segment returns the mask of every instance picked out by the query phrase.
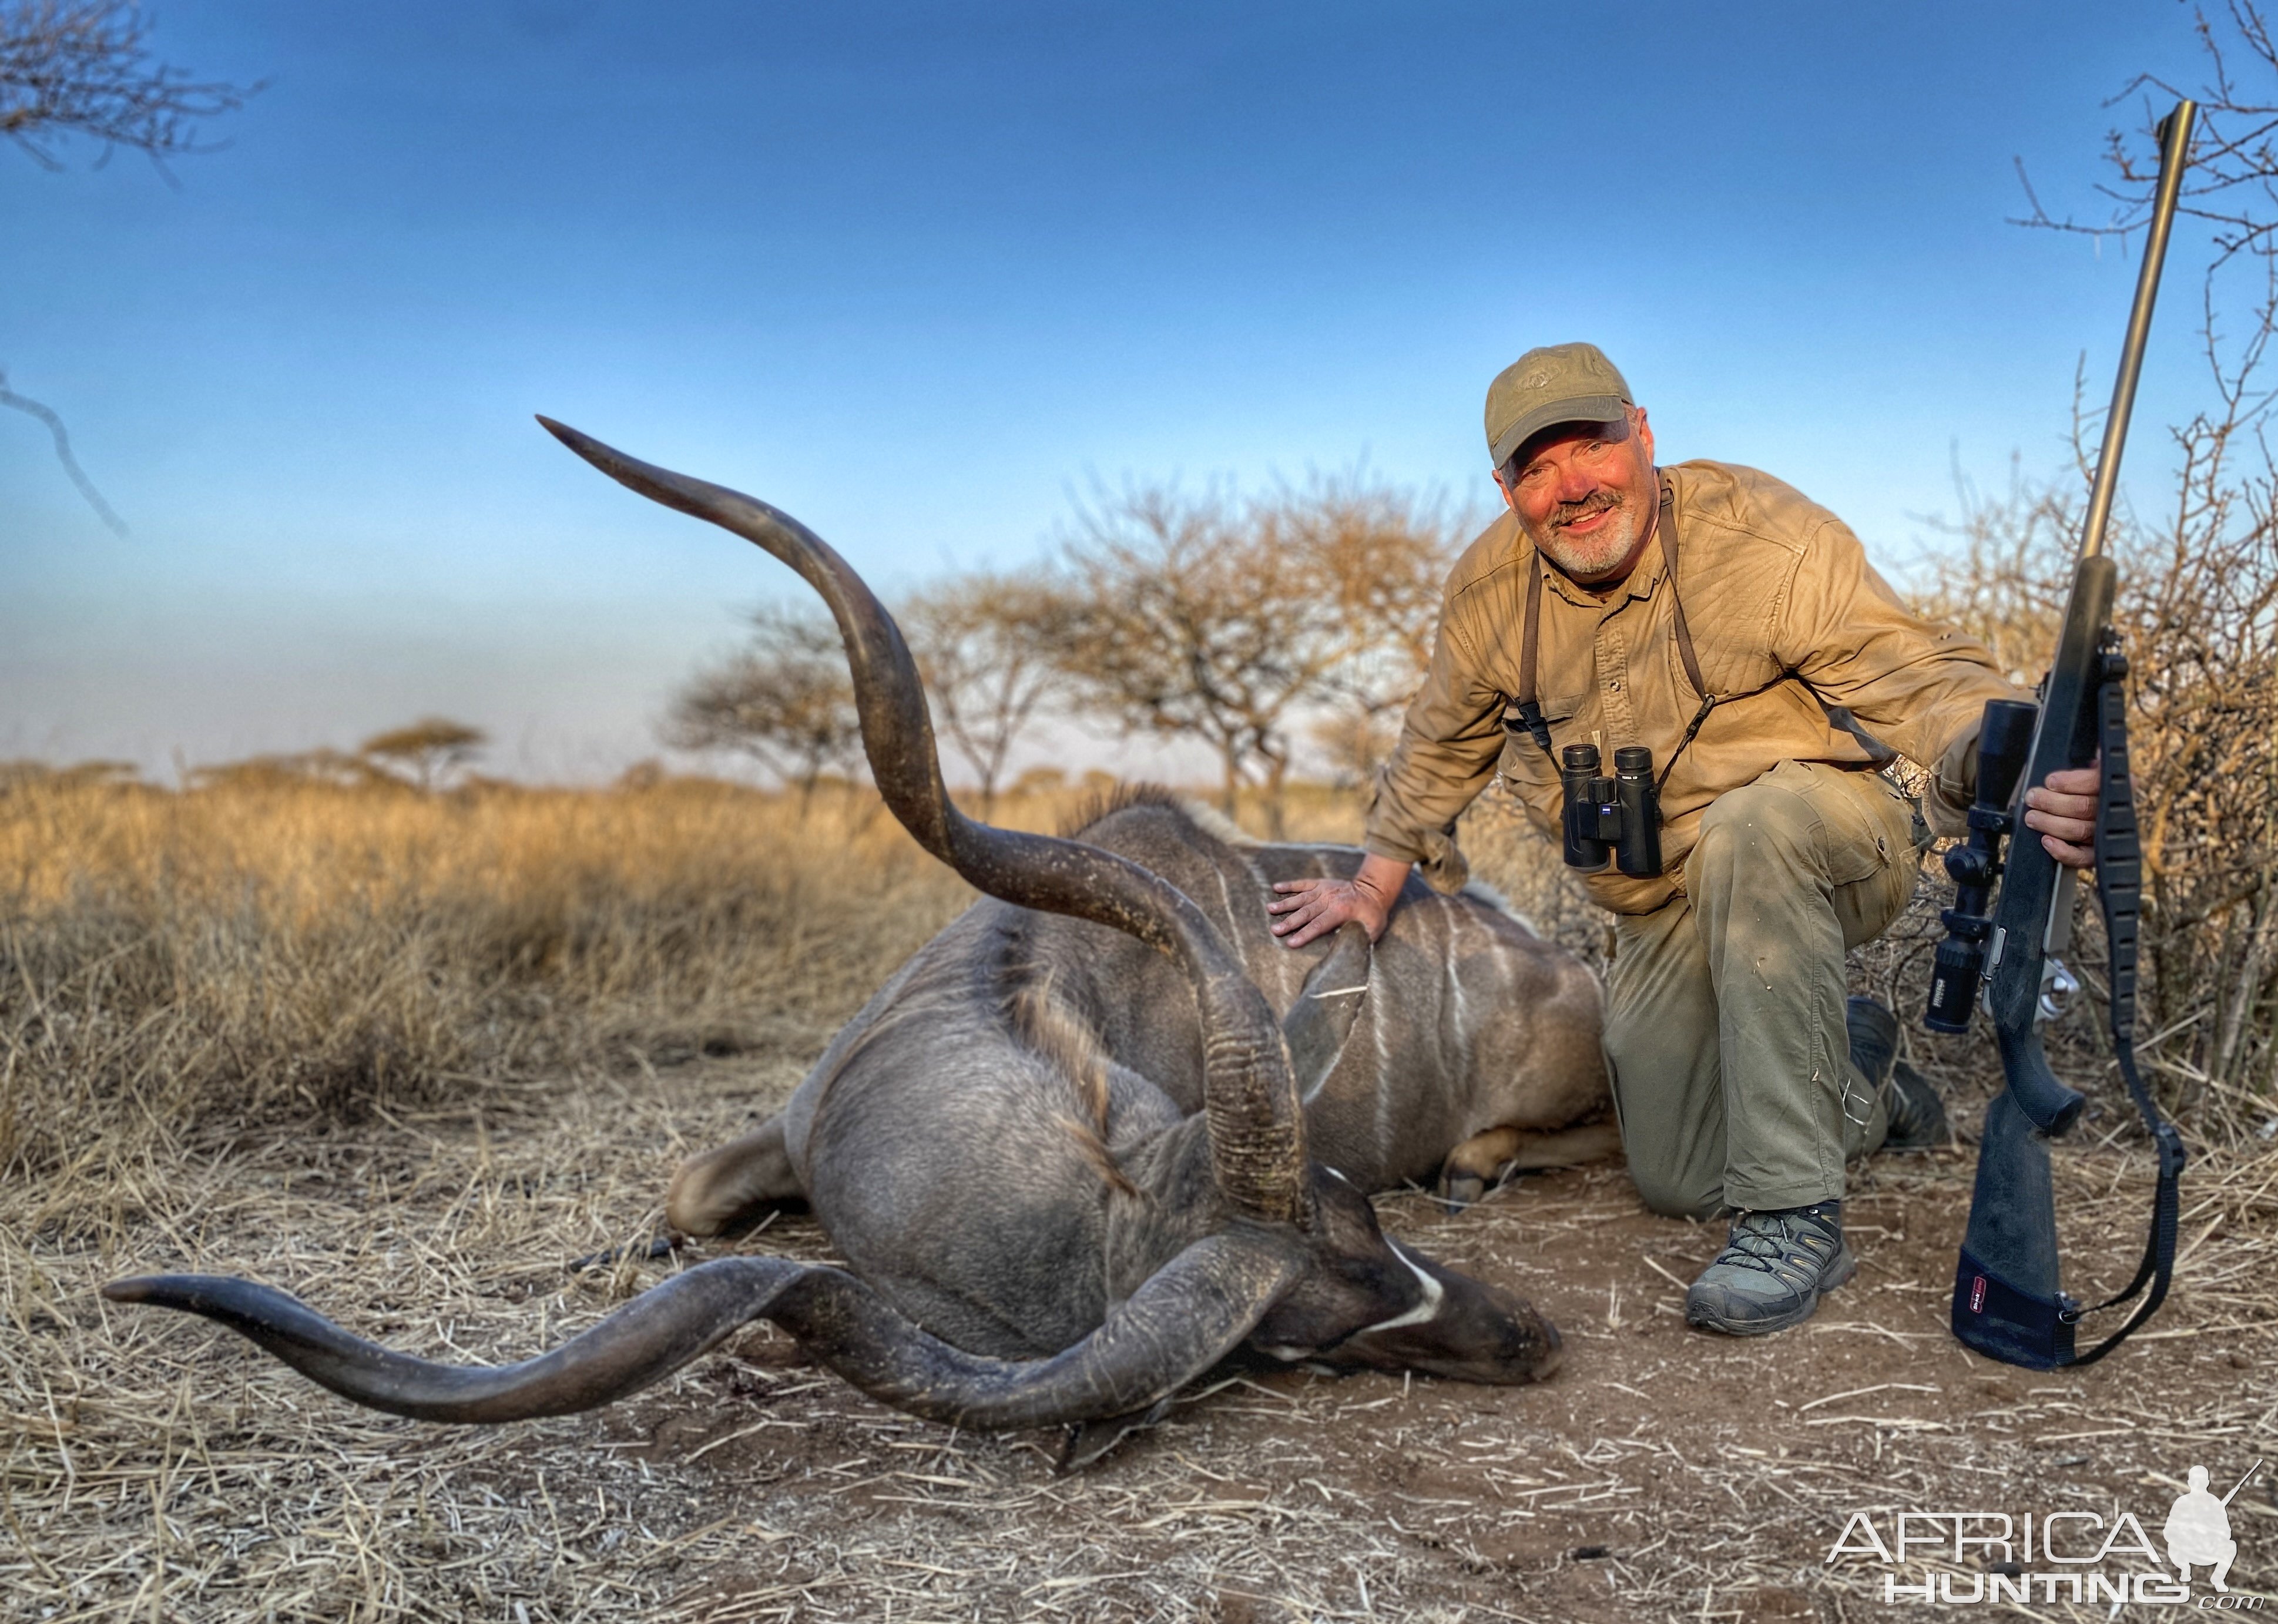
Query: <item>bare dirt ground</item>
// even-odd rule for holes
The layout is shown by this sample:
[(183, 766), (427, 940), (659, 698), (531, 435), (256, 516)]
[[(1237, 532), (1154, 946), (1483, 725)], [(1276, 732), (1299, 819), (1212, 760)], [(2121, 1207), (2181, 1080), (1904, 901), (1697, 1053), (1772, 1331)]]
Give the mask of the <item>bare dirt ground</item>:
[[(1851, 1513), (1967, 1509), (2134, 1511), (2152, 1528), (2195, 1462), (2224, 1484), (2274, 1446), (2274, 1313), (2264, 1285), (2278, 1155), (2203, 1159), (2186, 1184), (2182, 1283), (2153, 1331), (2101, 1367), (2045, 1377), (1974, 1360), (1943, 1326), (1974, 1152), (1880, 1161), (1863, 1170), (1846, 1210), (1862, 1272), (1798, 1333), (1739, 1343), (1689, 1332), (1678, 1305), (1722, 1231), (1644, 1214), (1617, 1164), (1526, 1179), (1453, 1216), (1416, 1193), (1380, 1201), (1387, 1228), (1448, 1260), (1528, 1292), (1567, 1337), (1566, 1364), (1546, 1385), (1512, 1390), (1280, 1371), (1202, 1393), (1082, 1475), (1055, 1475), (1056, 1437), (958, 1436), (883, 1410), (803, 1361), (787, 1337), (760, 1327), (647, 1394), (608, 1412), (483, 1432), (439, 1429), (364, 1413), (312, 1388), (225, 1331), (96, 1298), (103, 1278), (168, 1268), (242, 1273), (285, 1285), (363, 1334), (436, 1358), (511, 1360), (550, 1344), (700, 1252), (570, 1276), (569, 1259), (650, 1232), (670, 1166), (784, 1099), (805, 1057), (788, 1053), (484, 1094), (474, 1107), (157, 1153), (96, 1221), (75, 1207), (0, 1238), (0, 1618), (955, 1620), (1898, 1619), (1871, 1562), (1825, 1559)], [(2108, 1118), (2111, 1143), (2067, 1158), (2087, 1284), (2125, 1277), (2139, 1242), (2148, 1171), (2135, 1132)], [(2263, 1583), (2278, 1537), (2267, 1476), (2233, 1503), (2239, 1591)], [(784, 1217), (738, 1247), (827, 1258), (828, 1242), (809, 1219)], [(2027, 1616), (2089, 1616), (2059, 1600)]]

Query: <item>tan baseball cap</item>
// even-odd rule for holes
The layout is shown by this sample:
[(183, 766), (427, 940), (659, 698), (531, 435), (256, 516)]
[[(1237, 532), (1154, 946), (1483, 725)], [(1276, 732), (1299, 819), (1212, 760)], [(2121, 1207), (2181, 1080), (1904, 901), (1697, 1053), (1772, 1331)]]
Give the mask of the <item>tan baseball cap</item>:
[(1569, 422), (1617, 422), (1633, 402), (1631, 390), (1619, 372), (1595, 345), (1569, 343), (1533, 349), (1497, 375), (1487, 391), (1484, 425), (1494, 464), (1499, 468), (1530, 438), (1545, 428)]

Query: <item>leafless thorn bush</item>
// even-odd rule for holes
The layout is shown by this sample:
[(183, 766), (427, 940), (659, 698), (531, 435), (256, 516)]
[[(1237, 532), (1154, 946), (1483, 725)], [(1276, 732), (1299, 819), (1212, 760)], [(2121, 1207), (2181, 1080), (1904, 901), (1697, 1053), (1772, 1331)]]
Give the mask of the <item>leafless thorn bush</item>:
[[(2110, 544), (2123, 573), (2117, 617), (2129, 659), (2131, 747), (2145, 847), (2144, 1043), (2171, 1105), (2204, 1134), (2234, 1139), (2270, 1122), (2278, 1088), (2278, 472), (2267, 438), (2274, 387), (2267, 369), (2278, 306), (2278, 46), (2259, 6), (2238, 0), (2197, 20), (2210, 69), (2183, 210), (2211, 227), (2213, 252), (2198, 292), (2207, 405), (2172, 430), (2166, 501), (2136, 505), (2115, 521)], [(2076, 390), (2072, 440), (2079, 478), (2035, 486), (2014, 474), (2005, 494), (1987, 497), (1959, 480), (1960, 518), (1945, 526), (1953, 547), (1929, 561), (1923, 607), (1987, 642), (2020, 678), (2036, 678), (2054, 640), (2099, 424)], [(2145, 219), (2158, 163), (2145, 131), (2108, 137), (2112, 225), (2091, 229), (2052, 218), (2034, 198), (2030, 226), (2129, 234)], [(2139, 433), (2132, 488), (2143, 492), (2152, 452)], [(2147, 78), (2124, 91), (2181, 92)], [(2087, 968), (2100, 973), (2091, 926)]]
[(1135, 485), (1095, 496), (1065, 545), (1070, 595), (1058, 659), (1076, 697), (1128, 732), (1204, 739), (1221, 760), (1221, 807), (1232, 815), (1245, 781), (1262, 783), (1269, 835), (1281, 836), (1286, 787), (1303, 728), (1324, 730), (1349, 770), (1369, 770), (1387, 720), (1415, 688), (1427, 660), (1441, 587), (1460, 532), (1441, 505), (1354, 474), (1326, 477), (1246, 501), (1219, 488), (1191, 497), (1167, 485)]
[(852, 686), (837, 629), (827, 615), (809, 605), (793, 609), (765, 604), (753, 612), (748, 647), (699, 671), (677, 695), (662, 733), (668, 744), (687, 750), (741, 752), (784, 781), (799, 785), (803, 815), (827, 773), (851, 778), (863, 757)]
[(195, 79), (185, 71), (154, 59), (148, 43), (149, 26), (140, 6), (128, 0), (16, 0), (0, 7), (0, 133), (45, 168), (60, 168), (57, 143), (75, 135), (101, 143), (103, 159), (120, 146), (145, 152), (164, 172), (165, 157), (214, 149), (196, 138), (200, 125), (240, 108), (262, 88)]
[(1051, 578), (981, 571), (947, 577), (906, 599), (897, 616), (921, 670), (938, 728), (977, 776), (982, 816), (990, 816), (1011, 751), (1034, 716), (1065, 685), (1055, 655), (1067, 641), (1070, 597), (1065, 585)]

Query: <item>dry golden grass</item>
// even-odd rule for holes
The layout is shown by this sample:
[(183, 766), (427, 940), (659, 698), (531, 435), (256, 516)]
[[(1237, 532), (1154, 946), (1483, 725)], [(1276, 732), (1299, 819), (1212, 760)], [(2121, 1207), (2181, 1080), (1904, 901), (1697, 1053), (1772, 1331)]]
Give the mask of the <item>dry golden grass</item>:
[(133, 1155), (154, 1136), (211, 1142), (279, 1113), (319, 1121), (446, 1099), (483, 1085), (816, 1040), (850, 1013), (880, 973), (936, 931), (972, 894), (929, 858), (868, 797), (826, 796), (801, 820), (774, 798), (700, 780), (596, 793), (495, 789), (445, 796), (296, 782), (237, 784), (179, 794), (60, 777), (18, 781), (0, 808), (0, 1176), (12, 1182), (73, 1166), (85, 1184), (89, 1155)]
[[(346, 787), (285, 774), (229, 774), (180, 794), (90, 774), (17, 770), (0, 780), (0, 1181), (84, 1191), (157, 1141), (218, 1145), (248, 1125), (284, 1118), (328, 1122), (456, 1099), (504, 1084), (673, 1063), (694, 1055), (815, 1051), (891, 969), (972, 900), (971, 890), (918, 849), (868, 791), (828, 785), (803, 814), (794, 800), (705, 779), (665, 779), (598, 792), (486, 787), (433, 796), (374, 783)], [(1058, 828), (1097, 794), (1081, 787), (1000, 798), (997, 819), (1013, 827)], [(1288, 810), (1293, 835), (1349, 839), (1358, 831), (1349, 798), (1300, 788)]]
[[(394, 1112), (355, 1125), (248, 1130), (224, 1155), (170, 1154), (118, 1189), (129, 1215), (76, 1238), (0, 1227), (0, 1619), (688, 1620), (1166, 1620), (1287, 1624), (1321, 1619), (1457, 1621), (1882, 1617), (1876, 1574), (1820, 1562), (1850, 1511), (1969, 1505), (2150, 1505), (2195, 1460), (2233, 1476), (2263, 1444), (2271, 1406), (2270, 1159), (2203, 1168), (2192, 1190), (2185, 1284), (2148, 1344), (2080, 1377), (2037, 1377), (1966, 1359), (1943, 1331), (1944, 1287), (1969, 1173), (1967, 1153), (1870, 1167), (1854, 1199), (1864, 1273), (1800, 1337), (1730, 1344), (1683, 1330), (1677, 1288), (1716, 1248), (1714, 1229), (1644, 1216), (1617, 1167), (1526, 1183), (1453, 1220), (1417, 1197), (1380, 1203), (1394, 1232), (1535, 1298), (1569, 1337), (1569, 1367), (1542, 1390), (1288, 1375), (1203, 1397), (1092, 1472), (1056, 1478), (1047, 1436), (953, 1434), (883, 1409), (799, 1360), (785, 1338), (759, 1327), (641, 1397), (602, 1413), (492, 1429), (427, 1428), (340, 1403), (218, 1328), (103, 1305), (94, 1286), (123, 1271), (177, 1267), (249, 1274), (288, 1287), (365, 1333), (437, 1359), (522, 1358), (593, 1321), (674, 1262), (570, 1276), (568, 1258), (648, 1234), (672, 1162), (782, 1102), (805, 1057), (744, 1054), (638, 1075), (488, 1092), (483, 1107)], [(2088, 1158), (2106, 1231), (2084, 1254), (2108, 1277), (2130, 1245), (2141, 1155), (2110, 1150)], [(820, 1260), (829, 1243), (810, 1220), (785, 1220), (743, 1246)], [(2250, 1559), (2278, 1525), (2266, 1495), (2235, 1505)], [(2260, 1587), (2263, 1571), (2243, 1559), (2233, 1585)]]
[[(697, 781), (591, 793), (494, 790), (445, 798), (241, 780), (182, 795), (53, 777), (13, 782), (0, 805), (0, 1619), (270, 1620), (1147, 1620), (1807, 1618), (1873, 1601), (1873, 1574), (1828, 1574), (1818, 1560), (1851, 1507), (1945, 1505), (1996, 1481), (2012, 1498), (2146, 1497), (2145, 1476), (2259, 1449), (2271, 1409), (2273, 1157), (2212, 1154), (2187, 1186), (2185, 1275), (2152, 1342), (2080, 1378), (2028, 1378), (1968, 1361), (1941, 1331), (1944, 1281), (1968, 1184), (1967, 1153), (1865, 1169), (1856, 1196), (1866, 1273), (1806, 1337), (1736, 1345), (1686, 1335), (1673, 1287), (1715, 1249), (1710, 1229), (1644, 1216), (1617, 1168), (1531, 1182), (1455, 1220), (1412, 1197), (1382, 1203), (1390, 1228), (1534, 1297), (1569, 1335), (1570, 1368), (1540, 1390), (1290, 1375), (1214, 1394), (1081, 1477), (1053, 1477), (1043, 1437), (954, 1435), (883, 1409), (801, 1363), (787, 1339), (762, 1327), (610, 1411), (495, 1430), (425, 1428), (339, 1403), (216, 1327), (104, 1305), (95, 1288), (116, 1275), (174, 1268), (251, 1275), (294, 1291), (362, 1333), (436, 1359), (501, 1362), (556, 1343), (681, 1263), (631, 1263), (572, 1275), (570, 1259), (654, 1234), (671, 1166), (779, 1106), (837, 1025), (970, 896), (865, 798), (826, 791), (806, 822), (777, 799)], [(2146, 1176), (2137, 1135), (2068, 1158), (2087, 1277), (2124, 1274)], [(1513, 820), (1485, 807), (1467, 837), (1477, 867), (1563, 938), (1590, 947), (1596, 923)], [(1308, 789), (1288, 809), (1299, 838), (1352, 838), (1354, 800)], [(827, 1258), (828, 1237), (792, 1218), (741, 1246)], [(1005, 822), (1056, 827), (1084, 798), (1074, 792), (1000, 805)], [(2276, 1516), (2259, 1492), (2239, 1503), (2260, 1530)], [(1766, 1413), (1770, 1392), (1814, 1411)]]

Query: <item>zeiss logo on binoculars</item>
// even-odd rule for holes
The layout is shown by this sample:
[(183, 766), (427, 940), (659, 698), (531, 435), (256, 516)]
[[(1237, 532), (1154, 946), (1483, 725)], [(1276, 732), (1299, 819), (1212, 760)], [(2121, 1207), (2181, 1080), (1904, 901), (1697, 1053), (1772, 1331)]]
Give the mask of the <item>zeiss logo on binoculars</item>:
[(1959, 1605), (2040, 1606), (2063, 1603), (2116, 1608), (2122, 1605), (2192, 1605), (2212, 1611), (2259, 1612), (2265, 1597), (2230, 1591), (2228, 1578), (2239, 1549), (2229, 1521), (2232, 1500), (2263, 1467), (2259, 1459), (2218, 1498), (2205, 1466), (2190, 1467), (2184, 1488), (2152, 1529), (2129, 1510), (2103, 1513), (2069, 1509), (2018, 1513), (1991, 1511), (1854, 1513), (1830, 1550), (1825, 1564), (1882, 1568), (1880, 1591), (1884, 1602)]

